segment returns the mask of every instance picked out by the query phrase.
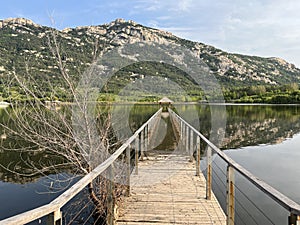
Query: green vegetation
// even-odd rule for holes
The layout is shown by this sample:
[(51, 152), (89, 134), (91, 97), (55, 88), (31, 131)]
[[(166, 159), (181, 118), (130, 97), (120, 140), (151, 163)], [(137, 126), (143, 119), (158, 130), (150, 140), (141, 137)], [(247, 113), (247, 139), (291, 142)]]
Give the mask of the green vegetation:
[(224, 98), (226, 102), (245, 103), (258, 103), (281, 104), (300, 104), (300, 91), (297, 83), (292, 83), (290, 84), (277, 86), (265, 85), (251, 86), (239, 87), (223, 88)]
[[(115, 40), (125, 39), (128, 34), (124, 30), (129, 29), (143, 38), (145, 33), (171, 41), (193, 50), (197, 49), (199, 56), (209, 68), (211, 74), (215, 76), (223, 90), (224, 99), (228, 102), (263, 103), (300, 103), (299, 97), (300, 70), (293, 65), (277, 58), (266, 58), (227, 53), (212, 46), (187, 40), (150, 28), (128, 22), (116, 22), (112, 24), (107, 24), (99, 26), (92, 31), (87, 27), (72, 29), (63, 32), (46, 27), (39, 26), (14, 24), (0, 29), (0, 101), (19, 102), (32, 100), (22, 89), (14, 74), (23, 82), (42, 100), (49, 100), (72, 101), (72, 96), (67, 87), (69, 87), (61, 77), (61, 73), (57, 64), (57, 55), (53, 54), (53, 48), (54, 44), (51, 31), (55, 33), (63, 65), (69, 75), (69, 79), (76, 87), (81, 75), (90, 65), (95, 55), (95, 48), (100, 53), (103, 49), (112, 48), (121, 44), (117, 41), (112, 41), (112, 37), (121, 36)], [(163, 97), (165, 93), (146, 93), (142, 90), (132, 90), (120, 93), (126, 86), (136, 81), (143, 82), (143, 78), (156, 77), (163, 78), (180, 86), (182, 92), (167, 94), (170, 98), (176, 101), (207, 101), (214, 95), (213, 91), (205, 95), (198, 85), (184, 72), (172, 66), (155, 62), (139, 62), (121, 69), (114, 74), (103, 89), (99, 91), (98, 101), (138, 101), (153, 102)], [(106, 31), (97, 33), (98, 28)], [(148, 84), (144, 89), (152, 89)], [(156, 88), (163, 89), (163, 85)]]

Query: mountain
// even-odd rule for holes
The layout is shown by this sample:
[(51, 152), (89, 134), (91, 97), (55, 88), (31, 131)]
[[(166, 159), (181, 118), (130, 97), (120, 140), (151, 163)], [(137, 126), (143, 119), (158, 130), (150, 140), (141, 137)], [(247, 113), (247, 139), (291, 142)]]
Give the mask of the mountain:
[[(300, 69), (280, 58), (267, 58), (228, 53), (212, 46), (179, 38), (169, 32), (147, 27), (134, 22), (118, 19), (110, 23), (96, 26), (87, 26), (58, 30), (37, 24), (30, 20), (22, 18), (11, 18), (0, 21), (0, 96), (4, 99), (9, 96), (15, 99), (22, 98), (22, 93), (16, 81), (12, 77), (13, 73), (32, 80), (32, 86), (42, 91), (44, 95), (49, 97), (54, 89), (57, 97), (63, 99), (68, 97), (68, 93), (61, 81), (59, 69), (56, 60), (49, 47), (49, 43), (54, 46), (51, 34), (55, 33), (65, 67), (75, 83), (80, 75), (91, 63), (96, 42), (100, 52), (105, 48), (113, 48), (129, 41), (137, 41), (142, 40), (162, 43), (171, 42), (179, 44), (191, 50), (205, 62), (223, 87), (240, 87), (252, 85), (271, 85), (276, 86), (300, 82)], [(147, 75), (155, 76), (158, 71), (181, 85), (191, 93), (198, 93), (200, 88), (182, 72), (170, 67), (147, 63)], [(110, 82), (111, 86), (107, 92), (116, 93), (118, 88), (133, 79), (133, 75), (144, 75), (145, 62), (138, 65), (133, 65), (118, 72), (114, 80)]]

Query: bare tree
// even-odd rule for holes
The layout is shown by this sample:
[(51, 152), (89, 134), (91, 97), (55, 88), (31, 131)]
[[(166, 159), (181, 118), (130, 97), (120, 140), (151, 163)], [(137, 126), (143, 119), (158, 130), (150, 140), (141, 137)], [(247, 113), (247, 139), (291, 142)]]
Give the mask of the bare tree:
[[(59, 70), (61, 81), (73, 100), (72, 104), (62, 105), (55, 101), (46, 102), (41, 100), (45, 94), (38, 88), (39, 84), (30, 73), (30, 69), (27, 63), (25, 76), (20, 76), (15, 72), (13, 77), (19, 85), (29, 101), (22, 104), (14, 104), (11, 109), (10, 118), (15, 126), (9, 126), (5, 124), (1, 124), (9, 135), (16, 140), (22, 140), (29, 145), (11, 144), (3, 148), (8, 151), (26, 152), (32, 154), (38, 152), (42, 152), (47, 155), (55, 156), (55, 162), (42, 160), (37, 162), (27, 157), (22, 160), (32, 169), (26, 173), (19, 171), (14, 167), (6, 166), (6, 169), (24, 176), (31, 176), (38, 173), (45, 176), (51, 173), (58, 173), (63, 170), (68, 172), (73, 175), (66, 177), (67, 181), (71, 180), (89, 173), (98, 165), (105, 160), (121, 142), (116, 142), (112, 134), (112, 126), (110, 109), (110, 105), (103, 106), (99, 107), (95, 104), (89, 103), (90, 90), (84, 88), (78, 89), (77, 84), (68, 72), (66, 65), (61, 54), (61, 49), (57, 33), (54, 29), (49, 33), (48, 44), (51, 52), (57, 63)], [(99, 220), (105, 218), (106, 211), (107, 193), (106, 193), (108, 182), (105, 177), (100, 177), (89, 184), (88, 189), (89, 197), (91, 201), (95, 206), (95, 212)], [(83, 82), (93, 82), (90, 80), (96, 68), (92, 66), (83, 73), (85, 78)], [(93, 53), (93, 58), (91, 64), (96, 64), (97, 55), (101, 53), (97, 40), (95, 42)], [(53, 96), (55, 96), (55, 87), (48, 81), (49, 89), (53, 90)], [(118, 185), (116, 195), (121, 194), (122, 190), (121, 185)], [(52, 182), (57, 182), (56, 178)], [(51, 191), (56, 191), (52, 187)], [(123, 170), (119, 167), (119, 171)]]

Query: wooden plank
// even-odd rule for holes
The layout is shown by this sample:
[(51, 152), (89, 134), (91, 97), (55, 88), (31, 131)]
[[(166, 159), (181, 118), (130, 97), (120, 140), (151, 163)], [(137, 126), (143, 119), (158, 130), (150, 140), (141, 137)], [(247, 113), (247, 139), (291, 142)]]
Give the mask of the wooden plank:
[(59, 209), (58, 211), (56, 211), (48, 215), (47, 225), (62, 225), (62, 213)]
[(196, 152), (197, 150), (196, 155), (196, 176), (199, 176), (200, 174), (200, 166), (201, 156), (200, 141), (200, 137), (198, 136), (196, 136), (196, 145), (197, 149)]
[(58, 210), (59, 208), (57, 205), (49, 204), (42, 206), (34, 209), (17, 215), (0, 221), (0, 224), (3, 225), (8, 225), (25, 224), (47, 215)]
[[(116, 222), (117, 225), (128, 224), (192, 224), (226, 224), (226, 217), (212, 192), (212, 200), (206, 200), (206, 182), (202, 173), (195, 177), (195, 172), (196, 162), (189, 161), (189, 153), (185, 155), (171, 155), (162, 162), (157, 162), (154, 158), (140, 162), (139, 176), (132, 174), (131, 179), (131, 197), (125, 198), (119, 210), (119, 216)], [(172, 159), (177, 162), (182, 161), (181, 165), (172, 161)]]
[(123, 145), (106, 160), (92, 171), (86, 175), (67, 190), (51, 202), (50, 203), (37, 208), (17, 215), (0, 221), (0, 225), (19, 224), (23, 224), (28, 223), (47, 215), (55, 212), (61, 208), (74, 197), (80, 192), (91, 182), (109, 167), (126, 149), (137, 137), (142, 130), (153, 120), (159, 117), (163, 109), (161, 108), (145, 123), (128, 139), (126, 141)]
[[(210, 221), (199, 221), (195, 224), (198, 225), (196, 224), (203, 225), (211, 225), (213, 224), (218, 225), (218, 223), (215, 223), (209, 220)], [(132, 221), (130, 222), (120, 222), (117, 224), (122, 225), (139, 225), (142, 223), (138, 221), (136, 222), (132, 222)], [(158, 221), (154, 223), (157, 225), (174, 225), (174, 224), (172, 221), (171, 223), (165, 222), (160, 222)], [(143, 221), (142, 224), (145, 225), (152, 225), (155, 224), (151, 222), (147, 222)], [(176, 224), (190, 224), (185, 221), (177, 221)]]
[(186, 126), (193, 130), (197, 136), (198, 136), (212, 148), (216, 154), (218, 154), (227, 164), (231, 166), (238, 172), (258, 188), (284, 208), (293, 214), (298, 215), (300, 215), (300, 205), (286, 196), (269, 185), (255, 176), (247, 170), (233, 160), (212, 143), (202, 134), (183, 119), (173, 112), (172, 115), (173, 115), (179, 118), (184, 124)]
[(235, 189), (234, 182), (235, 184), (234, 173), (234, 169), (230, 166), (228, 166), (227, 169), (227, 208), (227, 225), (234, 225), (235, 223)]
[(138, 135), (135, 139), (135, 174), (138, 174), (138, 170), (139, 156), (139, 137)]
[(126, 174), (126, 186), (127, 184), (126, 196), (129, 196), (130, 194), (130, 182), (131, 166), (131, 161), (130, 163), (131, 157), (131, 153), (130, 155), (131, 149), (131, 145), (129, 145), (126, 150), (126, 165), (127, 169)]
[(210, 147), (208, 145), (207, 150), (207, 154), (206, 158), (207, 164), (207, 173), (206, 190), (206, 198), (209, 200), (211, 200), (212, 192), (212, 152)]

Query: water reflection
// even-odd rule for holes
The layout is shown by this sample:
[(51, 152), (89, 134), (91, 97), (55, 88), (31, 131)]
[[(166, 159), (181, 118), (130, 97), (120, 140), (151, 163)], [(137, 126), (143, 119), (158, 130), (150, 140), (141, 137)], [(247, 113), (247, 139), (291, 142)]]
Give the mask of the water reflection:
[[(225, 136), (221, 146), (222, 149), (232, 149), (263, 144), (277, 144), (288, 138), (300, 132), (300, 115), (298, 114), (299, 106), (267, 105), (227, 105), (226, 108), (227, 115), (226, 120)], [(17, 140), (12, 137), (9, 137), (6, 131), (0, 127), (1, 146), (0, 151), (0, 163), (2, 166), (0, 169), (0, 180), (7, 182), (25, 183), (33, 181), (44, 175), (38, 173), (30, 177), (24, 177), (8, 171), (2, 167), (7, 167), (15, 171), (29, 174), (34, 172), (32, 166), (28, 161), (38, 162), (42, 165), (50, 165), (54, 163), (60, 163), (62, 159), (58, 158), (52, 154), (43, 150), (31, 152), (5, 151), (6, 148), (11, 148), (13, 144), (27, 146), (22, 140)], [(126, 139), (156, 111), (159, 106), (146, 104), (148, 105), (114, 105), (111, 109), (117, 115), (125, 115), (122, 117), (116, 117), (114, 122), (121, 127), (115, 126), (115, 133), (118, 133), (119, 138)], [(211, 133), (211, 107), (220, 107), (215, 105), (211, 106), (207, 105), (175, 105), (175, 110), (181, 113), (184, 118), (195, 127), (201, 131), (208, 138)], [(8, 115), (10, 110), (0, 109), (0, 122), (13, 126), (13, 122)], [(48, 174), (54, 173), (58, 171), (47, 171)]]
[[(222, 149), (235, 149), (248, 146), (253, 146), (263, 144), (277, 144), (288, 138), (292, 137), (296, 134), (300, 132), (300, 121), (299, 106), (295, 105), (226, 105), (226, 118), (221, 118), (226, 121), (226, 128), (220, 127), (216, 131), (212, 131), (211, 122), (215, 119), (211, 117), (212, 107), (215, 111), (222, 110), (219, 105), (175, 105), (175, 109), (185, 120), (191, 124), (203, 134), (207, 137), (211, 137), (211, 132), (225, 133), (225, 138), (223, 138), (222, 143), (218, 146)], [(196, 111), (198, 113), (197, 118), (191, 113)], [(214, 143), (216, 142), (211, 139)]]
[[(29, 182), (33, 182), (46, 175), (59, 173), (62, 172), (67, 172), (72, 173), (72, 167), (60, 166), (58, 168), (54, 165), (61, 165), (65, 160), (61, 157), (43, 149), (39, 149), (35, 144), (26, 142), (20, 137), (9, 134), (4, 128), (0, 126), (0, 175), (0, 181), (23, 184)], [(108, 107), (99, 105), (98, 111), (102, 111), (101, 116), (105, 116), (108, 112), (114, 112), (116, 116), (112, 118), (116, 126), (113, 126), (114, 130), (114, 135), (118, 137), (121, 140), (125, 140), (133, 134), (136, 129), (137, 129), (157, 111), (159, 107), (158, 105), (112, 105)], [(8, 126), (16, 130), (14, 119), (10, 115), (11, 109), (7, 108), (7, 110), (0, 109), (0, 123)], [(71, 111), (69, 106), (64, 106), (58, 110), (68, 118)], [(20, 146), (23, 151), (12, 150), (14, 149), (18, 149)], [(126, 118), (124, 112), (128, 111), (128, 115)], [(31, 150), (25, 148), (30, 146)], [(44, 170), (45, 166), (49, 169)], [(26, 176), (23, 174), (29, 174)]]
[(252, 146), (262, 144), (277, 144), (288, 138), (290, 138), (294, 135), (300, 132), (300, 116), (298, 112), (300, 106), (275, 105), (246, 105), (236, 106), (232, 105), (230, 106), (226, 106), (227, 112), (227, 119), (226, 134), (222, 148), (227, 149), (239, 148), (248, 146)]
[[(17, 134), (19, 126), (17, 124), (18, 118), (16, 118), (16, 114), (12, 113), (12, 109), (25, 114), (19, 114), (28, 120), (26, 125), (31, 126), (32, 130), (36, 129), (36, 133), (38, 133), (39, 126), (43, 126), (42, 121), (35, 120), (31, 117), (27, 117), (26, 113), (30, 114), (33, 109), (29, 107), (25, 109), (21, 107), (19, 108), (7, 108), (4, 110), (0, 110), (0, 123), (4, 126), (0, 126), (1, 141), (0, 144), (0, 181), (23, 184), (30, 182), (35, 182), (40, 178), (51, 174), (55, 174), (63, 172), (70, 172), (70, 168), (68, 166), (64, 165), (65, 159), (60, 156), (51, 152), (46, 150), (47, 140), (40, 140), (45, 143), (44, 147), (35, 143), (33, 138), (31, 143), (29, 139), (25, 139), (21, 134)], [(51, 111), (45, 109), (44, 111), (39, 111), (45, 116), (52, 116)], [(66, 110), (62, 108), (61, 115), (65, 117)], [(55, 166), (60, 165), (62, 166)]]
[[(222, 149), (235, 149), (227, 153), (238, 162), (247, 168), (252, 172), (291, 197), (295, 196), (298, 201), (297, 188), (299, 185), (293, 181), (293, 176), (289, 177), (289, 183), (294, 183), (288, 188), (285, 187), (282, 177), (294, 170), (297, 163), (296, 159), (299, 155), (291, 155), (287, 157), (288, 152), (295, 152), (290, 148), (277, 144), (289, 138), (298, 138), (294, 135), (300, 132), (300, 116), (298, 112), (300, 106), (292, 106), (250, 105), (226, 105), (226, 118), (221, 118), (226, 120), (226, 127), (216, 131), (226, 133), (221, 146)], [(7, 167), (15, 171), (29, 174), (35, 172), (30, 161), (38, 162), (42, 165), (50, 165), (54, 163), (59, 163), (62, 159), (48, 152), (42, 150), (31, 152), (27, 152), (7, 151), (6, 149), (14, 145), (19, 145), (24, 146), (29, 145), (21, 140), (17, 140), (10, 136), (5, 130), (0, 127), (0, 164), (4, 166), (0, 168), (0, 181), (1, 190), (0, 194), (5, 202), (5, 195), (14, 196), (14, 191), (25, 193), (31, 192), (30, 199), (46, 199), (50, 198), (36, 193), (39, 188), (41, 179), (46, 175), (66, 171), (70, 168), (64, 168), (60, 171), (55, 170), (42, 173), (36, 173), (32, 176), (21, 176), (17, 173), (12, 173), (3, 167)], [(114, 131), (120, 139), (126, 139), (158, 109), (158, 105), (114, 105), (111, 109), (116, 113)], [(179, 112), (184, 118), (207, 137), (211, 136), (211, 107), (213, 107), (217, 110), (219, 106), (215, 105), (175, 105), (175, 111)], [(0, 123), (4, 123), (13, 126), (13, 121), (8, 117), (9, 111), (0, 108)], [(266, 148), (263, 152), (261, 147), (250, 147), (262, 144), (273, 144), (285, 149), (282, 152), (275, 148)], [(17, 202), (19, 197), (17, 195), (15, 200), (10, 197), (13, 206)], [(270, 164), (268, 169), (264, 166), (267, 161)], [(243, 151), (237, 149), (248, 147)], [(280, 160), (275, 165), (276, 158)], [(168, 139), (163, 142), (168, 144)], [(272, 173), (269, 171), (276, 171), (276, 173)]]

